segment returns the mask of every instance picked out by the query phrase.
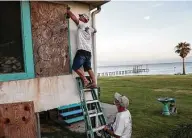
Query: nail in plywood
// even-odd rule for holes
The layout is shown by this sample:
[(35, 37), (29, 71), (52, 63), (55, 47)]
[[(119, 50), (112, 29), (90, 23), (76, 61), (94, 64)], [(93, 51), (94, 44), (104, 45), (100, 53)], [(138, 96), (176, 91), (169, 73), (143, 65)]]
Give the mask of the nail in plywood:
[(11, 138), (37, 138), (36, 120), (34, 111), (34, 107), (33, 102), (22, 102), (24, 103), (19, 103), (1, 104), (0, 107), (0, 137)]
[(33, 2), (35, 1), (31, 2), (31, 12), (32, 28), (33, 44), (35, 63), (36, 76), (39, 77), (45, 77), (62, 75), (68, 73), (69, 73), (69, 59), (68, 52), (69, 54), (68, 45), (68, 24), (66, 19), (64, 18), (66, 13), (67, 5), (56, 4), (47, 2)]

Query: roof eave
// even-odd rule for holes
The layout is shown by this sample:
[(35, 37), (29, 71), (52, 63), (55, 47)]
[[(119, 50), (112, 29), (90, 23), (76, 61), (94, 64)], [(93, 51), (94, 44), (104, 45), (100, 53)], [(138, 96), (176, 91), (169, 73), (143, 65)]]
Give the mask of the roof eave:
[(112, 0), (104, 0), (102, 1), (76, 1), (74, 2), (79, 2), (84, 4), (88, 4), (90, 7), (90, 11), (105, 4), (111, 1)]

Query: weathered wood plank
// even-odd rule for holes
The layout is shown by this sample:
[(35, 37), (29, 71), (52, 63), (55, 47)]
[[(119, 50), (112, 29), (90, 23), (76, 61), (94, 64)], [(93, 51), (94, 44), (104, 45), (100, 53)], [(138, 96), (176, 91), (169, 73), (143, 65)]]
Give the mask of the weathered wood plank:
[(32, 23), (33, 45), (35, 61), (35, 65), (36, 75), (38, 77), (52, 76), (56, 76), (61, 75), (65, 73), (69, 73), (69, 59), (68, 52), (69, 54), (68, 45), (68, 25), (67, 21), (64, 17), (64, 16), (66, 12), (67, 5), (63, 5), (45, 2), (31, 2), (31, 17)]
[(36, 120), (34, 111), (34, 107), (33, 102), (25, 102), (21, 103), (20, 101), (20, 103), (2, 104), (0, 106), (0, 137), (13, 138), (35, 138), (37, 137)]

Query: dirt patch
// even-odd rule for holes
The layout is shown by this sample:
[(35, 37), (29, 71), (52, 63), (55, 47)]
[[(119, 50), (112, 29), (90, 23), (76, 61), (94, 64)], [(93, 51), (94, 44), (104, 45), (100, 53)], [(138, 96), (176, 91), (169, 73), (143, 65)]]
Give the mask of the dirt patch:
[(175, 93), (190, 94), (192, 94), (192, 90), (176, 90)]
[(173, 90), (169, 89), (165, 89), (167, 88), (163, 89), (154, 89), (154, 91), (159, 92), (169, 92)]
[(85, 138), (85, 137), (84, 133), (79, 133), (73, 132), (66, 128), (65, 125), (62, 125), (57, 123), (52, 120), (47, 120), (47, 122), (45, 122), (39, 126), (41, 126), (41, 137), (44, 138)]
[(85, 131), (85, 122), (83, 121), (79, 122), (73, 124), (69, 126), (67, 126), (65, 127), (71, 131), (80, 133), (84, 133)]
[(165, 89), (167, 88), (163, 89), (154, 89), (154, 91), (159, 92), (171, 92), (185, 94), (192, 94), (192, 90), (174, 90), (174, 91), (170, 89)]
[(58, 131), (63, 131), (61, 129), (55, 126), (50, 126), (49, 124), (49, 126), (46, 124), (41, 124), (41, 132), (44, 133), (48, 133)]

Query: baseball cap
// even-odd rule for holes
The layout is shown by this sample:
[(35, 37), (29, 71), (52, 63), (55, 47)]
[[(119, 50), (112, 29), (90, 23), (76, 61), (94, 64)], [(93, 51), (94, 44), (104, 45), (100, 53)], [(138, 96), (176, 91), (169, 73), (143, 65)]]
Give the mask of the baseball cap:
[(84, 14), (79, 14), (79, 16), (83, 16), (86, 20), (89, 20), (89, 16), (87, 14), (83, 13)]
[(120, 105), (123, 107), (127, 108), (129, 105), (129, 99), (125, 96), (122, 95), (117, 92), (114, 94), (114, 98), (118, 101), (119, 101)]

